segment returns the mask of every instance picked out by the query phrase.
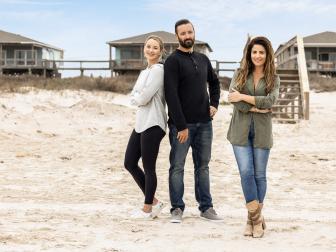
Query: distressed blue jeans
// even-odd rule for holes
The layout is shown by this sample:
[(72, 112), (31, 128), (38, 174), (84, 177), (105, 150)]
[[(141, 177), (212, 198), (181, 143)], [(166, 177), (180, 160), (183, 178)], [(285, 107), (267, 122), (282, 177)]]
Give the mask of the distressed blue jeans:
[(270, 149), (256, 148), (253, 147), (254, 137), (254, 125), (252, 120), (250, 128), (248, 139), (248, 146), (243, 146), (233, 145), (233, 149), (239, 170), (241, 179), (241, 183), (246, 203), (257, 200), (261, 203), (263, 202), (266, 194), (267, 185), (266, 174), (267, 163), (269, 157)]
[(189, 131), (189, 137), (185, 143), (180, 143), (177, 138), (178, 131), (174, 125), (169, 125), (169, 137), (171, 148), (169, 159), (170, 159), (169, 180), (169, 186), (170, 198), (172, 207), (171, 211), (179, 207), (184, 212), (185, 204), (183, 200), (184, 190), (184, 169), (186, 157), (191, 146), (194, 166), (195, 196), (199, 206), (199, 210), (203, 212), (212, 206), (212, 198), (210, 192), (209, 169), (208, 165), (211, 157), (211, 148), (213, 135), (212, 126), (212, 121), (205, 123), (186, 124)]

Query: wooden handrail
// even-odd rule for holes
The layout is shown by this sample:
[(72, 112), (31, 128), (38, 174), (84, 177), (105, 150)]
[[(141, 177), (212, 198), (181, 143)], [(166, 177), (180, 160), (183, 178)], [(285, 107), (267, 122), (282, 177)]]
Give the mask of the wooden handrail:
[[(67, 63), (75, 63), (79, 64), (78, 70), (82, 69), (87, 70), (83, 66), (83, 64), (88, 63), (88, 64), (93, 63), (109, 63), (109, 64), (108, 68), (112, 68), (111, 69), (123, 66), (126, 69), (132, 69), (134, 66), (131, 64), (139, 64), (145, 68), (146, 64), (143, 60), (139, 59), (125, 59), (119, 60), (121, 59), (115, 60), (116, 59), (113, 60), (61, 60), (44, 60), (45, 64), (50, 63), (58, 63), (62, 64)], [(224, 68), (219, 66), (222, 64), (240, 64), (240, 62), (236, 61), (223, 61), (211, 60), (211, 62), (215, 64), (214, 70), (218, 73), (222, 71), (228, 72), (231, 71), (235, 71), (236, 68)], [(60, 68), (60, 67), (57, 69), (62, 70), (72, 70), (77, 69), (74, 67), (64, 67)], [(128, 64), (131, 66), (127, 67), (124, 66)], [(106, 67), (103, 67), (102, 70), (106, 70)], [(97, 70), (100, 68), (96, 68)]]
[(276, 57), (282, 53), (282, 52), (296, 43), (297, 43), (297, 36), (294, 37), (287, 42), (286, 44), (282, 45), (283, 46), (279, 51), (275, 53), (275, 57)]
[(308, 75), (307, 68), (306, 60), (305, 56), (303, 40), (301, 36), (297, 36), (297, 44), (298, 52), (297, 56), (298, 66), (298, 70), (300, 78), (299, 77), (300, 81), (301, 95), (303, 98), (303, 116), (305, 120), (309, 120), (309, 92), (310, 92)]
[(278, 66), (294, 60), (297, 60), (297, 55), (293, 55), (287, 58), (283, 61), (281, 62), (277, 62), (276, 66), (277, 65)]
[(236, 64), (240, 64), (240, 62), (236, 61), (222, 61), (214, 60), (210, 60), (210, 61), (214, 66), (214, 70), (217, 74), (219, 77), (219, 73), (222, 72), (234, 72), (237, 68), (238, 67), (229, 68), (231, 67), (224, 68), (219, 65), (224, 64), (229, 64), (231, 65)]

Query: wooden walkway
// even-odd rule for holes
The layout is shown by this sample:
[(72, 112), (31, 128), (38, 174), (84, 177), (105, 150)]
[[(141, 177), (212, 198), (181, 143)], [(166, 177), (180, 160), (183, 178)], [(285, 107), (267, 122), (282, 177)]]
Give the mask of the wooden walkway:
[[(84, 76), (85, 71), (110, 71), (113, 77), (113, 72), (124, 71), (140, 71), (146, 67), (146, 63), (142, 61), (138, 60), (110, 60), (112, 61), (106, 60), (60, 60), (49, 62), (44, 65), (50, 65), (59, 66), (54, 70), (63, 71), (80, 71), (80, 76)], [(234, 61), (222, 61), (212, 60), (211, 62), (216, 73), (220, 76), (221, 73), (226, 72), (234, 72), (237, 67), (238, 67), (240, 62)]]
[[(145, 61), (141, 60), (81, 60), (43, 60), (35, 61), (30, 64), (27, 62), (22, 63), (13, 59), (9, 61), (0, 62), (0, 75), (7, 72), (15, 72), (16, 69), (21, 73), (35, 74), (38, 73), (44, 77), (51, 76), (50, 74), (58, 75), (58, 71), (79, 71), (80, 76), (84, 76), (86, 71), (109, 71), (112, 77), (117, 74), (134, 73), (138, 74), (140, 70), (145, 69), (147, 64)], [(225, 72), (232, 72), (239, 66), (239, 62), (235, 61), (222, 61), (212, 60), (211, 62), (214, 69), (219, 76)]]

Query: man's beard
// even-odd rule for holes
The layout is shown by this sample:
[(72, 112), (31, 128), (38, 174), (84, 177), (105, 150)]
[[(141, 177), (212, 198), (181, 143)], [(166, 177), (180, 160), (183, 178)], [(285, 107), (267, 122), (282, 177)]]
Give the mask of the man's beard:
[(193, 47), (195, 40), (193, 39), (188, 39), (183, 41), (179, 38), (178, 37), (179, 44), (183, 47), (187, 49), (189, 49)]

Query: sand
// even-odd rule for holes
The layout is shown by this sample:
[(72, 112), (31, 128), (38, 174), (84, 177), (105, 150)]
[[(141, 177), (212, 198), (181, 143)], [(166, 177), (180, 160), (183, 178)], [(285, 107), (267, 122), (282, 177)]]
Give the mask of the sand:
[(263, 239), (255, 239), (242, 236), (246, 215), (238, 171), (230, 144), (226, 139), (232, 106), (220, 106), (214, 122), (214, 136), (212, 158), (210, 165), (211, 189), (215, 209), (224, 219), (224, 223), (213, 223), (200, 219), (194, 195), (193, 174), (193, 165), (189, 154), (185, 170), (185, 196), (186, 208), (182, 224), (169, 224), (168, 163), (169, 144), (167, 135), (162, 142), (157, 165), (158, 184), (157, 197), (168, 204), (159, 218), (153, 221), (136, 221), (129, 219), (129, 214), (143, 203), (143, 196), (130, 176), (123, 167), (124, 150), (134, 124), (135, 108), (128, 106), (128, 96), (105, 92), (27, 90), (22, 93), (0, 93), (0, 198), (0, 251), (191, 251), (336, 251), (336, 132), (336, 93), (311, 93), (311, 109), (310, 120), (294, 124), (274, 124), (274, 147), (271, 152), (268, 170), (268, 190), (265, 202), (264, 214), (267, 224), (267, 230)]

